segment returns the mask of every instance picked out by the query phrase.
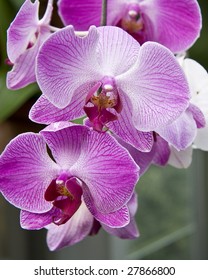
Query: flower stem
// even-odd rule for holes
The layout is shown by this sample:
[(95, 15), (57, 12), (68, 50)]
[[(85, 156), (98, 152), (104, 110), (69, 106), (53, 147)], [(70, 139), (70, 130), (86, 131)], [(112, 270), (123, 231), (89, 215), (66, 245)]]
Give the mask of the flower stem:
[(102, 26), (106, 26), (107, 24), (107, 0), (102, 0), (102, 8), (101, 21), (100, 25)]

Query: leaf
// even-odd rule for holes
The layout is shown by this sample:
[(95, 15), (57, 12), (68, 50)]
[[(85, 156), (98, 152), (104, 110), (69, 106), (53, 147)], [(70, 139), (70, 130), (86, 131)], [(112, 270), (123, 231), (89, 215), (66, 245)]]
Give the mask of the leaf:
[(37, 84), (32, 84), (22, 89), (14, 91), (9, 90), (6, 86), (6, 77), (5, 73), (1, 73), (0, 76), (0, 122), (2, 122), (8, 118), (15, 112), (28, 100), (37, 93), (39, 89), (38, 88)]

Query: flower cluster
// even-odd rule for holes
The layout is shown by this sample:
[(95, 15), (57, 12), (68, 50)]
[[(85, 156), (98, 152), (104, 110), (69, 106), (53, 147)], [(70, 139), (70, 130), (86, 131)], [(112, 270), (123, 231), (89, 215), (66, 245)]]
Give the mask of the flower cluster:
[[(21, 210), (20, 218), (21, 226), (26, 229), (48, 229), (47, 242), (50, 249), (54, 250), (77, 243), (89, 235), (97, 234), (101, 227), (109, 233), (122, 238), (134, 239), (140, 235), (134, 218), (137, 211), (137, 195), (135, 187), (139, 179), (148, 169), (151, 164), (163, 166), (169, 164), (181, 168), (188, 167), (191, 162), (192, 147), (208, 151), (208, 74), (204, 68), (195, 61), (186, 57), (186, 51), (192, 46), (199, 36), (201, 28), (201, 15), (199, 6), (196, 0), (108, 0), (106, 11), (101, 1), (58, 0), (58, 11), (64, 27), (60, 29), (50, 25), (53, 9), (53, 1), (49, 0), (43, 17), (39, 20), (39, 1), (26, 0), (8, 29), (7, 38), (8, 61), (12, 68), (7, 74), (7, 88), (16, 90), (36, 81), (42, 93), (30, 110), (29, 118), (33, 121), (47, 126), (38, 133), (28, 133), (20, 134), (9, 143), (0, 157), (0, 191), (9, 202)], [(83, 124), (78, 124), (76, 120), (82, 118)]]

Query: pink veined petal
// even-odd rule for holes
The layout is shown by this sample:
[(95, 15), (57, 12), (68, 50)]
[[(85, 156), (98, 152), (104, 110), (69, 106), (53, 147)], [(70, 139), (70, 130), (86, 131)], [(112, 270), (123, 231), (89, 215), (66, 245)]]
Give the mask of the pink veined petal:
[(35, 68), (35, 61), (40, 47), (44, 41), (48, 38), (49, 34), (49, 31), (48, 33), (40, 34), (38, 39), (34, 45), (30, 48), (28, 49), (22, 54), (17, 58), (11, 71), (7, 73), (7, 87), (10, 89), (19, 89), (24, 87), (36, 81)]
[(117, 27), (107, 26), (103, 27), (98, 27), (98, 32), (100, 36), (97, 47), (97, 51), (98, 53), (97, 58), (99, 66), (103, 74), (114, 77), (123, 73), (130, 69), (137, 59), (139, 53), (140, 47), (139, 43), (131, 36), (128, 33)]
[(197, 127), (198, 128), (202, 128), (206, 126), (206, 122), (205, 117), (201, 110), (196, 106), (190, 103), (190, 104), (187, 110), (190, 112), (191, 112), (192, 115), (196, 123)]
[(87, 36), (83, 37), (79, 37), (75, 35), (74, 30), (72, 26), (68, 26), (52, 34), (48, 40), (43, 45), (37, 58), (37, 81), (43, 93), (51, 103), (59, 108), (64, 108), (69, 104), (78, 88), (83, 84), (95, 82), (100, 79), (100, 75), (98, 73), (98, 67), (95, 56), (98, 37), (98, 33), (95, 27), (91, 27)]
[(67, 122), (60, 122), (58, 123), (52, 124), (47, 127), (39, 133), (44, 137), (44, 138), (51, 151), (53, 156), (55, 160), (58, 164), (64, 170), (70, 170), (71, 166), (75, 164), (79, 158), (82, 150), (83, 149), (82, 145), (85, 140), (85, 135), (88, 129), (83, 126), (74, 124)]
[(51, 209), (51, 203), (48, 203), (44, 198), (44, 194), (51, 181), (56, 177), (58, 171), (58, 167), (50, 158), (47, 153), (45, 142), (41, 136), (33, 133), (26, 133), (18, 136), (9, 143), (0, 158), (0, 189), (2, 193), (9, 202), (19, 208), (30, 212), (41, 213), (45, 212)]
[(29, 0), (26, 0), (20, 9), (15, 18), (11, 24), (7, 32), (7, 50), (8, 56), (11, 62), (14, 63), (19, 56), (25, 51), (32, 37), (35, 33), (37, 29), (38, 25), (38, 17), (39, 5), (39, 1), (37, 0), (33, 3)]
[(129, 224), (130, 220), (129, 211), (127, 207), (125, 206), (122, 207), (122, 208), (114, 212), (108, 213), (106, 214), (98, 212), (93, 214), (94, 217), (101, 223), (114, 228), (118, 228), (123, 227)]
[(141, 1), (140, 5), (143, 16), (144, 24), (147, 37), (147, 40), (154, 41), (158, 42), (164, 45), (174, 52), (181, 52), (186, 50), (191, 47), (199, 36), (202, 24), (200, 8), (196, 0), (183, 0), (179, 1), (171, 0), (156, 0), (154, 1)]
[(137, 149), (131, 145), (114, 135), (114, 136), (121, 145), (126, 149), (127, 149), (130, 154), (140, 169), (139, 174), (140, 172), (140, 177), (147, 171), (152, 162), (155, 152), (155, 146), (154, 144), (150, 152), (142, 152)]
[(108, 233), (123, 239), (134, 239), (138, 237), (139, 237), (139, 233), (136, 222), (135, 221), (132, 217), (130, 221), (126, 226), (122, 227), (115, 228), (108, 226), (104, 224), (102, 224), (103, 229), (108, 232)]
[(52, 209), (47, 212), (39, 214), (35, 213), (32, 213), (27, 211), (21, 210), (20, 215), (20, 224), (23, 229), (32, 230), (37, 230), (41, 229), (50, 224), (53, 222), (55, 217), (61, 217), (61, 213), (60, 210), (54, 207)]
[[(139, 177), (139, 169), (131, 158), (126, 150), (122, 147), (107, 133), (99, 133), (81, 125), (71, 125), (67, 122), (62, 122), (48, 127), (40, 132), (43, 136), (50, 149), (55, 160), (64, 170), (69, 170), (71, 174), (84, 182), (87, 186), (84, 191), (89, 193), (90, 198), (100, 212), (113, 212), (121, 208), (129, 199), (133, 191), (135, 185)], [(63, 123), (63, 129), (61, 126)]]
[(38, 99), (31, 109), (29, 114), (29, 118), (33, 121), (39, 123), (45, 124), (49, 124), (55, 122), (73, 120), (77, 118), (83, 117), (85, 114), (83, 108), (85, 104), (85, 100), (86, 92), (87, 92), (91, 89), (92, 85), (90, 84), (84, 84), (77, 89), (69, 105), (66, 107), (62, 109), (58, 108), (48, 101), (48, 99), (43, 95)]
[(78, 1), (74, 0), (59, 0), (58, 3), (58, 11), (60, 16), (62, 20), (65, 25), (73, 25), (77, 31), (78, 30), (84, 31), (87, 30), (92, 25), (99, 26), (100, 22), (102, 3), (101, 1), (93, 0)]
[(148, 152), (152, 149), (153, 141), (153, 137), (152, 132), (143, 132), (139, 131), (135, 128), (133, 123), (132, 120), (132, 107), (126, 95), (120, 90), (119, 90), (121, 96), (120, 97), (122, 101), (122, 110), (120, 114), (118, 114), (118, 119), (112, 122), (110, 122), (107, 125), (110, 130), (124, 141), (131, 145), (140, 151), (147, 152)]
[[(58, 11), (60, 16), (62, 20), (65, 25), (70, 25), (70, 24), (74, 26), (76, 30), (81, 30), (86, 31), (91, 25), (100, 26), (101, 22), (102, 1), (92, 0), (87, 0), (82, 2), (75, 0), (58, 0)], [(120, 19), (124, 13), (127, 2), (126, 0), (112, 0), (107, 2), (107, 25), (115, 25)]]
[(197, 130), (196, 122), (195, 121), (192, 114), (189, 110), (186, 110), (179, 118), (172, 123), (166, 126), (160, 128), (155, 131), (170, 144), (175, 148), (178, 150), (183, 150), (185, 149), (192, 144), (196, 136)]
[(192, 161), (192, 148), (191, 146), (186, 149), (181, 151), (177, 151), (174, 147), (171, 147), (171, 152), (170, 157), (168, 163), (169, 164), (177, 168), (188, 168), (190, 165)]
[(95, 219), (101, 223), (106, 225), (110, 227), (117, 228), (122, 227), (128, 225), (130, 221), (130, 217), (128, 207), (125, 205), (121, 208), (116, 211), (108, 213), (103, 213), (97, 210), (97, 208), (91, 196), (91, 194), (84, 189), (85, 190), (83, 193), (84, 200), (88, 208), (91, 213), (95, 218)]
[(173, 55), (168, 49), (163, 46), (153, 42), (148, 42), (143, 44), (140, 50), (137, 62), (134, 65), (131, 69), (122, 75), (116, 77), (116, 83), (129, 98), (132, 104), (132, 116), (134, 125), (138, 130), (145, 131), (154, 131), (161, 126), (163, 126), (177, 119), (182, 112), (188, 107), (189, 101), (189, 88), (184, 73)]
[(125, 205), (131, 196), (135, 185), (139, 177), (139, 167), (134, 162), (127, 151), (110, 135), (106, 133), (99, 133), (95, 131), (91, 131), (84, 135), (82, 142), (82, 149), (78, 159), (71, 169), (71, 173), (82, 180), (86, 186), (84, 189), (83, 196), (88, 196), (88, 201), (87, 205), (90, 209), (90, 203), (94, 204), (98, 212), (106, 213), (118, 211), (123, 205)]
[(163, 138), (158, 135), (156, 136), (156, 140), (154, 144), (154, 151), (153, 163), (157, 165), (163, 166), (167, 164), (170, 154), (170, 148), (168, 142), (163, 139)]
[(77, 211), (68, 222), (62, 225), (58, 226), (54, 224), (51, 224), (47, 226), (48, 231), (47, 236), (47, 242), (48, 246), (51, 251), (63, 248), (64, 247), (72, 245), (79, 242), (85, 238), (90, 232), (93, 225), (94, 218), (87, 208), (85, 204), (83, 202), (80, 207)]
[(134, 217), (136, 213), (138, 204), (137, 201), (137, 197), (136, 193), (134, 193), (131, 198), (127, 205), (130, 215), (130, 222), (126, 226), (118, 228), (115, 228), (107, 226), (104, 224), (102, 224), (102, 226), (107, 232), (120, 238), (130, 239), (134, 239), (138, 237), (139, 236), (139, 232)]

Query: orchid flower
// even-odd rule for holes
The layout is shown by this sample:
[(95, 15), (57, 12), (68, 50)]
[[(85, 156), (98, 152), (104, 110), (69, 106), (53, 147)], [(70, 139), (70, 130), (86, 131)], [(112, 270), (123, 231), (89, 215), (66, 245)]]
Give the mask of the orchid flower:
[[(170, 156), (169, 163), (175, 167), (182, 168), (186, 168), (190, 165), (192, 158), (192, 147), (200, 149), (208, 152), (208, 74), (206, 70), (197, 62), (189, 58), (179, 57), (178, 59), (187, 77), (189, 83), (191, 94), (190, 104), (189, 108), (194, 108), (194, 115), (197, 122), (197, 127), (195, 136), (192, 142), (189, 146), (185, 151), (178, 151), (173, 147), (171, 147), (171, 152)], [(204, 115), (200, 117), (201, 113)]]
[(10, 89), (18, 89), (36, 81), (35, 72), (35, 60), (38, 53), (39, 49), (42, 44), (50, 35), (50, 29), (49, 24), (51, 17), (53, 6), (52, 7), (53, 0), (48, 0), (48, 3), (45, 14), (41, 20), (39, 20), (38, 11), (39, 13), (39, 1), (37, 0), (33, 3), (29, 0), (26, 0), (20, 9), (10, 26), (7, 33), (7, 42), (8, 64), (13, 66), (11, 71), (7, 75), (7, 87)]
[(163, 46), (153, 42), (147, 42), (140, 47), (139, 43), (123, 30), (116, 27), (91, 27), (87, 36), (79, 37), (75, 35), (73, 27), (69, 26), (53, 34), (43, 45), (37, 58), (37, 81), (43, 93), (30, 112), (30, 118), (34, 121), (48, 124), (55, 121), (70, 120), (87, 115), (95, 130), (101, 131), (106, 127), (123, 140), (142, 151), (151, 151), (153, 140), (152, 131), (172, 122), (179, 117), (189, 104), (189, 88), (184, 73), (172, 53)]
[[(68, 223), (67, 228), (73, 226), (69, 234), (72, 238), (71, 243), (75, 242), (74, 238), (80, 240), (90, 233), (92, 228), (94, 219), (107, 227), (119, 228), (127, 226), (133, 217), (130, 213), (128, 204), (133, 194), (135, 185), (139, 177), (139, 168), (125, 149), (111, 136), (107, 133), (99, 133), (89, 129), (85, 126), (70, 124), (69, 122), (60, 122), (51, 125), (42, 130), (39, 134), (31, 133), (25, 133), (18, 136), (10, 142), (0, 157), (0, 190), (6, 199), (12, 204), (22, 210), (21, 219), (21, 223), (24, 228), (37, 229), (45, 227), (54, 228)], [(47, 145), (51, 152), (52, 159), (47, 152)], [(79, 232), (79, 236), (74, 236), (75, 232)], [(61, 227), (60, 232), (64, 231), (65, 227)]]
[[(201, 28), (201, 14), (199, 6), (196, 0), (182, 0), (178, 1), (172, 0), (108, 0), (107, 7), (107, 25), (114, 25), (122, 28), (127, 31), (142, 44), (147, 41), (155, 41), (164, 45), (174, 52), (180, 52), (190, 48), (199, 36)], [(76, 30), (87, 30), (90, 25), (94, 25), (99, 26), (101, 21), (102, 1), (92, 0), (81, 1), (75, 0), (58, 0), (59, 15), (65, 25), (73, 24)]]

